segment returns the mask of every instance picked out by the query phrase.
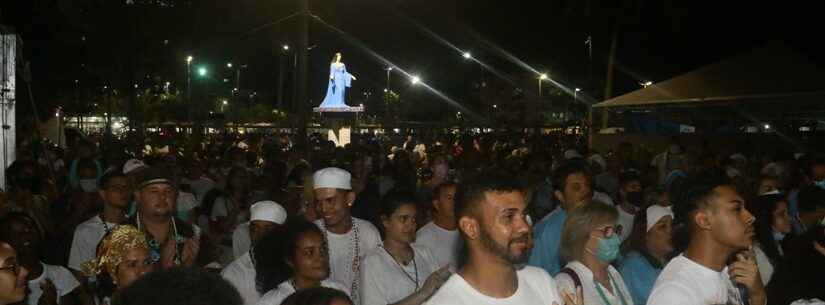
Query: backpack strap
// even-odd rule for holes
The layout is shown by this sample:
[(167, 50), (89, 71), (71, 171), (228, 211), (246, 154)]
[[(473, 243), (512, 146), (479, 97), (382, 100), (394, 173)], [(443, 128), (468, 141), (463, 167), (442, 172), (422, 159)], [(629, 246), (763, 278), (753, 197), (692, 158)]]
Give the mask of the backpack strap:
[(582, 287), (582, 284), (580, 279), (578, 275), (575, 271), (568, 267), (564, 267), (560, 272), (566, 274), (571, 277), (571, 278), (574, 283), (576, 290), (577, 290)]

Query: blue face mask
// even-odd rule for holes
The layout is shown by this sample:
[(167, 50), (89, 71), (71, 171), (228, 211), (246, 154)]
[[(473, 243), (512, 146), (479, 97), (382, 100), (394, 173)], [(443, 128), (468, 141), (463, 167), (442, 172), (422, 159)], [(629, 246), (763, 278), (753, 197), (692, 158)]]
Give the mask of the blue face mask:
[(772, 234), (775, 241), (781, 241), (785, 238), (786, 234), (784, 233), (779, 232), (775, 230), (772, 230)]
[(601, 262), (611, 263), (619, 257), (621, 241), (618, 234), (614, 234), (608, 238), (600, 238), (598, 241), (598, 245), (595, 253), (590, 252), (595, 255)]
[(819, 187), (823, 189), (825, 189), (825, 180), (821, 180), (819, 181), (815, 181), (814, 184)]

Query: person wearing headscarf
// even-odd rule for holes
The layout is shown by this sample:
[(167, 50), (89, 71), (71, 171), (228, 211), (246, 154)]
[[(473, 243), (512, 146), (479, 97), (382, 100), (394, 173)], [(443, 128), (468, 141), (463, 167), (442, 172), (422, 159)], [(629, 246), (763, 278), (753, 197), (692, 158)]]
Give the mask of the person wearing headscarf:
[(114, 294), (123, 289), (145, 274), (153, 270), (155, 265), (150, 255), (149, 246), (144, 233), (130, 225), (119, 225), (108, 232), (98, 246), (96, 258), (83, 265), (85, 275), (89, 277), (95, 276), (97, 280), (96, 294), (102, 304), (108, 304)]

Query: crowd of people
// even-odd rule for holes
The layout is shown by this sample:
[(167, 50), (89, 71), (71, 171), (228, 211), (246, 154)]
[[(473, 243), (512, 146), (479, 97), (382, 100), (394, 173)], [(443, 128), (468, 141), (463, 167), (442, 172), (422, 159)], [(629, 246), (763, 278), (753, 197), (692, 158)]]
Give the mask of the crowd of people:
[(809, 152), (766, 151), (747, 147), (719, 148), (684, 145), (675, 137), (661, 153), (626, 141), (603, 151), (587, 149), (584, 139), (575, 135), (501, 134), (422, 134), (395, 137), (361, 136), (341, 148), (315, 134), (307, 143), (293, 142), (289, 135), (235, 134), (184, 141), (168, 139), (159, 146), (116, 144), (77, 139), (65, 150), (20, 143), (16, 161), (6, 168), (7, 186), (0, 197), (0, 304), (77, 305), (221, 304), (226, 305), (335, 304), (375, 305), (394, 304), (555, 304), (559, 305), (706, 304), (825, 304), (825, 155)]

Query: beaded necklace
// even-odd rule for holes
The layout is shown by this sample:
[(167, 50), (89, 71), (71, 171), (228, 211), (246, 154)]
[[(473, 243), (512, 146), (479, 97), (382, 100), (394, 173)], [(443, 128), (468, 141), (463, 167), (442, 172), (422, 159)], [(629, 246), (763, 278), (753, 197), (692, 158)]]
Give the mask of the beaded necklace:
[[(358, 305), (358, 284), (360, 268), (360, 261), (359, 257), (360, 251), (360, 246), (359, 231), (357, 223), (354, 218), (351, 217), (352, 230), (353, 232), (350, 245), (351, 249), (350, 251), (353, 255), (353, 259), (351, 265), (351, 291), (353, 302)], [(322, 221), (325, 241), (327, 245), (329, 245), (328, 232), (325, 221)]]
[(414, 283), (416, 287), (415, 289), (416, 291), (420, 288), (419, 283), (419, 278), (417, 264), (415, 258), (415, 253), (413, 249), (413, 256), (412, 261), (414, 269), (415, 276), (414, 278), (408, 274), (406, 270), (403, 268), (402, 264), (398, 262), (395, 257), (392, 256), (392, 255), (385, 247), (381, 246), (381, 247), (392, 259), (399, 268), (404, 275), (412, 282)]
[[(161, 245), (154, 237), (151, 233), (142, 230), (140, 214), (138, 212), (136, 215), (136, 221), (137, 229), (142, 231), (145, 233), (150, 250), (150, 254), (152, 261), (156, 263), (160, 261), (161, 257)], [(171, 219), (171, 227), (174, 240), (176, 244), (175, 250), (175, 254), (173, 260), (174, 264), (177, 266), (181, 265), (182, 249), (182, 243), (184, 242), (184, 238), (178, 234), (176, 223), (174, 217), (170, 217)]]

